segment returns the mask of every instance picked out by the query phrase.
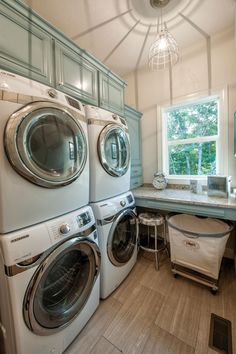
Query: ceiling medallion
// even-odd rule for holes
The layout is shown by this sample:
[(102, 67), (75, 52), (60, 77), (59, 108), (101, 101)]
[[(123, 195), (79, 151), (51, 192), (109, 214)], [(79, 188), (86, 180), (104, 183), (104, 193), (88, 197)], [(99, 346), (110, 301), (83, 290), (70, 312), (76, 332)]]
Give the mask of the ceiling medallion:
[(150, 0), (150, 3), (153, 8), (161, 8), (166, 6), (170, 1), (171, 0)]

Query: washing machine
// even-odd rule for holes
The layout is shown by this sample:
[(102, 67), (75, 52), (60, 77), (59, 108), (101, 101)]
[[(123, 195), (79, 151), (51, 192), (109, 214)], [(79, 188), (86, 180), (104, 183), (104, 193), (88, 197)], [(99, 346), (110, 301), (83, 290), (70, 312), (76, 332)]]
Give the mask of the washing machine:
[(138, 223), (135, 208), (134, 198), (131, 192), (128, 192), (116, 197), (96, 203), (91, 203), (92, 208), (96, 219), (100, 250), (101, 252), (101, 284), (100, 295), (103, 300), (114, 291), (127, 276), (135, 264), (137, 259)]
[(17, 230), (64, 214), (77, 209), (88, 204), (89, 194), (89, 167), (88, 156), (87, 123), (83, 106), (79, 101), (44, 85), (5, 71), (0, 71), (0, 208), (0, 234)]
[(130, 144), (128, 131), (128, 127), (124, 118), (100, 108), (91, 106), (85, 106), (85, 110), (88, 121), (88, 128), (90, 155), (90, 202), (95, 202), (107, 199), (126, 192), (130, 189)]
[(87, 206), (64, 216), (18, 231), (0, 237), (0, 297), (1, 319), (0, 330), (4, 339), (5, 354), (61, 354), (71, 343), (85, 325), (96, 309), (99, 304), (100, 274), (100, 254), (94, 216), (91, 208)]

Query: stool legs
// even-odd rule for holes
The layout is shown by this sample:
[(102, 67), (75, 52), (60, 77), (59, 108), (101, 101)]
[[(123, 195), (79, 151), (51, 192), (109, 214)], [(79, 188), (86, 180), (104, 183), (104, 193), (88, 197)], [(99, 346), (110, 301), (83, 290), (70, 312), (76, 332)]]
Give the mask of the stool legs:
[(156, 270), (159, 270), (159, 257), (157, 245), (157, 227), (156, 225), (154, 226), (155, 232), (155, 236), (154, 234), (155, 240), (155, 264)]

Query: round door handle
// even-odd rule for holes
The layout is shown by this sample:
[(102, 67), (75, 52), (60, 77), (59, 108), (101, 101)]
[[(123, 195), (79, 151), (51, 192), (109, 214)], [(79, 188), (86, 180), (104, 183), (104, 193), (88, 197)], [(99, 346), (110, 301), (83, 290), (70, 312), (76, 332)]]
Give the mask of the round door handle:
[(59, 230), (61, 234), (65, 235), (70, 232), (70, 228), (69, 224), (66, 223), (61, 225)]

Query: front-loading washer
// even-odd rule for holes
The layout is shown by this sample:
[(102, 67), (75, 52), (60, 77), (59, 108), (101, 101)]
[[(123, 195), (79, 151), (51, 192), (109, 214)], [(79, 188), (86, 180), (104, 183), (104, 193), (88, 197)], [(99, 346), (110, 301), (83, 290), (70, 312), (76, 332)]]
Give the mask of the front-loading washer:
[(127, 276), (132, 269), (136, 262), (137, 258), (138, 221), (135, 208), (134, 197), (130, 191), (119, 196), (96, 203), (90, 203), (96, 219), (99, 242), (99, 246), (101, 251), (101, 284), (100, 295), (103, 300), (114, 291)]
[(17, 230), (64, 214), (77, 209), (88, 204), (89, 198), (89, 171), (87, 129), (87, 123), (83, 106), (79, 101), (49, 87), (14, 74), (2, 70), (0, 86), (0, 214), (0, 234)]
[(130, 190), (130, 143), (127, 123), (124, 118), (100, 108), (92, 106), (85, 106), (85, 110), (88, 121), (88, 131), (90, 155), (90, 202), (96, 202), (107, 199), (126, 192)]
[(95, 311), (99, 304), (100, 274), (100, 254), (94, 216), (91, 208), (87, 206), (61, 217), (18, 231), (0, 237), (0, 300), (1, 316), (0, 331), (4, 340), (5, 354), (61, 354), (71, 343), (78, 334)]

